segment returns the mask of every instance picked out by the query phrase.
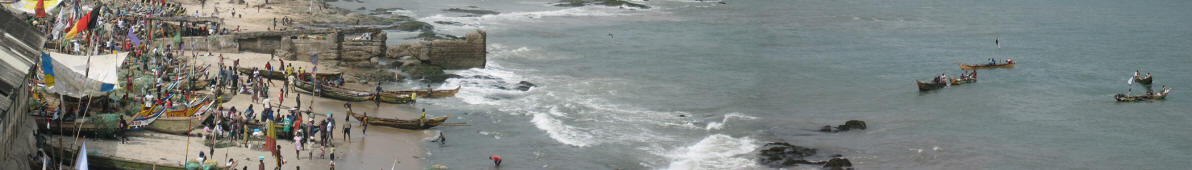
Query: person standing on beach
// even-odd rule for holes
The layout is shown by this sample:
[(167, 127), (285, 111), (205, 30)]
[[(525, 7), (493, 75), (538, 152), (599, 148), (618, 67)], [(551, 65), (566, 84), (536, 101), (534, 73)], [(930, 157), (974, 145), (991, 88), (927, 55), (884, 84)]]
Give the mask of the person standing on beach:
[(274, 146), (276, 147), (274, 151), (273, 152), (276, 162), (276, 168), (280, 170), (283, 165), (283, 160), (282, 156), (280, 152), (280, 146)]
[[(302, 146), (301, 143), (301, 135), (294, 135), (294, 140), (295, 152), (296, 156), (295, 157), (296, 160), (300, 160), (300, 151)], [(302, 130), (297, 130), (300, 131)]]
[(381, 100), (380, 97), (380, 93), (382, 92), (382, 88), (379, 82), (378, 83), (375, 91), (376, 95), (374, 95), (374, 98), (376, 106), (379, 108), (379, 104)]
[[(350, 122), (346, 121), (345, 120), (343, 131), (344, 136), (344, 140), (348, 142), (349, 143), (351, 143), (350, 136), (350, 129), (351, 127)], [(345, 118), (347, 118), (346, 116)]]
[(361, 118), (362, 131), (362, 135), (367, 136), (366, 131), (367, 131), (368, 123), (368, 117), (367, 112), (364, 112), (363, 115), (364, 115), (362, 119)]
[(121, 144), (125, 144), (128, 138), (126, 132), (125, 132), (129, 125), (127, 121), (124, 119), (124, 115), (121, 115), (119, 119), (119, 131), (118, 129), (120, 141)]

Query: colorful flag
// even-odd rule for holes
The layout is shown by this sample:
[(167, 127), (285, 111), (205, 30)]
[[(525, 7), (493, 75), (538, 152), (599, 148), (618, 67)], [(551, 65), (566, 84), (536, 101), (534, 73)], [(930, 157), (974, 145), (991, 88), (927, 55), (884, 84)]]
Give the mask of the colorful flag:
[(53, 61), (49, 54), (43, 52), (42, 57), (42, 69), (45, 76), (44, 81), (45, 79), (45, 85), (48, 86), (53, 86), (55, 82), (54, 77), (53, 67), (52, 65)]
[(129, 38), (133, 43), (134, 44), (139, 46), (141, 44), (141, 40), (137, 37), (135, 33), (135, 29), (129, 29), (128, 36)]
[(78, 35), (82, 30), (88, 29), (88, 24), (90, 23), (92, 16), (93, 18), (92, 13), (88, 13), (88, 14), (79, 19), (72, 29), (63, 37), (66, 39), (71, 39)]
[(35, 6), (35, 11), (37, 19), (38, 18), (44, 18), (46, 17), (44, 0), (38, 0), (38, 1)]

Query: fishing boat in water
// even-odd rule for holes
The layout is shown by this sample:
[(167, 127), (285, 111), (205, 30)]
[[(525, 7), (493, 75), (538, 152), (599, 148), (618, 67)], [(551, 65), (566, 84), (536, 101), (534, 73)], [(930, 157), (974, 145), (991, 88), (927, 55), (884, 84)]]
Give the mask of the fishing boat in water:
[(915, 80), (916, 84), (920, 91), (926, 91), (938, 89), (943, 88), (947, 86), (947, 82), (938, 81), (934, 81), (924, 82), (919, 80)]
[(1119, 102), (1132, 102), (1149, 101), (1160, 100), (1164, 99), (1170, 93), (1171, 89), (1169, 88), (1166, 88), (1157, 93), (1148, 94), (1133, 96), (1129, 96), (1125, 94), (1118, 94), (1114, 95), (1115, 100)]
[(1015, 61), (1011, 59), (1007, 59), (1005, 62), (1001, 63), (979, 64), (959, 64), (961, 69), (964, 70), (989, 69), (1002, 68), (1014, 68), (1014, 67), (1016, 63)]
[(967, 77), (963, 78), (953, 78), (950, 80), (950, 84), (953, 85), (961, 85), (973, 83), (977, 82), (977, 79), (972, 77)]
[(358, 120), (364, 121), (367, 116), (367, 123), (371, 125), (379, 125), (386, 126), (403, 129), (416, 130), (420, 130), (427, 129), (441, 125), (451, 116), (449, 114), (441, 117), (430, 118), (426, 118), (425, 121), (415, 120), (407, 120), (384, 118), (380, 118), (368, 116), (361, 114), (355, 113), (348, 105), (347, 113)]

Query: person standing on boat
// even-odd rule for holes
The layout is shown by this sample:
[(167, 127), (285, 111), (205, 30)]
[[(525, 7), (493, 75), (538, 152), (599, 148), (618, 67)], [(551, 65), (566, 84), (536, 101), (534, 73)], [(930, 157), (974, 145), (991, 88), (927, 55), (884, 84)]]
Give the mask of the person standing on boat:
[(990, 63), (989, 61), (988, 65), (991, 66), (996, 65), (996, 61), (992, 58), (989, 58)]

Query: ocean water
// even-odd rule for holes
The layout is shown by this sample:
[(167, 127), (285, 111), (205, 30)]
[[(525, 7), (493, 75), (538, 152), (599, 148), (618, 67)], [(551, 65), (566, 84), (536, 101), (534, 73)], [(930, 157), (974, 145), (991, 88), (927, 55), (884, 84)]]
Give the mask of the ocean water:
[[(455, 98), (419, 101), (432, 113), (451, 113), (453, 122), (468, 122), (471, 126), (439, 127), (448, 139), (447, 144), (427, 143), (428, 165), (443, 164), (455, 169), (486, 169), (493, 166), (487, 156), (499, 153), (504, 159), (502, 169), (767, 169), (756, 163), (754, 149), (768, 142), (781, 141), (819, 149), (821, 157), (841, 153), (861, 169), (1182, 169), (1192, 165), (1192, 121), (1189, 91), (1192, 79), (1192, 1), (1162, 0), (1122, 1), (1101, 0), (1001, 1), (761, 0), (713, 2), (655, 0), (638, 2), (655, 8), (641, 9), (596, 6), (578, 7), (553, 7), (550, 0), (520, 1), (448, 0), (434, 1), (382, 0), (335, 3), (346, 8), (402, 7), (397, 12), (427, 21), (452, 21), (459, 25), (435, 24), (437, 31), (459, 35), (479, 28), (489, 32), (489, 52), (487, 68), (450, 71), (461, 76), (436, 85), (441, 88), (464, 86)], [(1012, 58), (1019, 63), (1014, 69), (980, 70), (978, 83), (919, 93), (913, 82), (944, 73), (955, 75), (962, 72), (955, 63), (982, 63), (995, 56), (999, 59)], [(1155, 75), (1155, 88), (1164, 85), (1174, 89), (1165, 101), (1117, 104), (1111, 96), (1132, 89), (1138, 95), (1144, 87), (1126, 81), (1136, 68)], [(816, 132), (819, 127), (856, 119), (868, 122), (869, 130), (827, 134)], [(442, 9), (471, 7), (502, 12), (496, 15), (467, 16)], [(528, 91), (514, 90), (520, 80), (539, 85)], [(792, 169), (815, 169), (812, 165)]]

